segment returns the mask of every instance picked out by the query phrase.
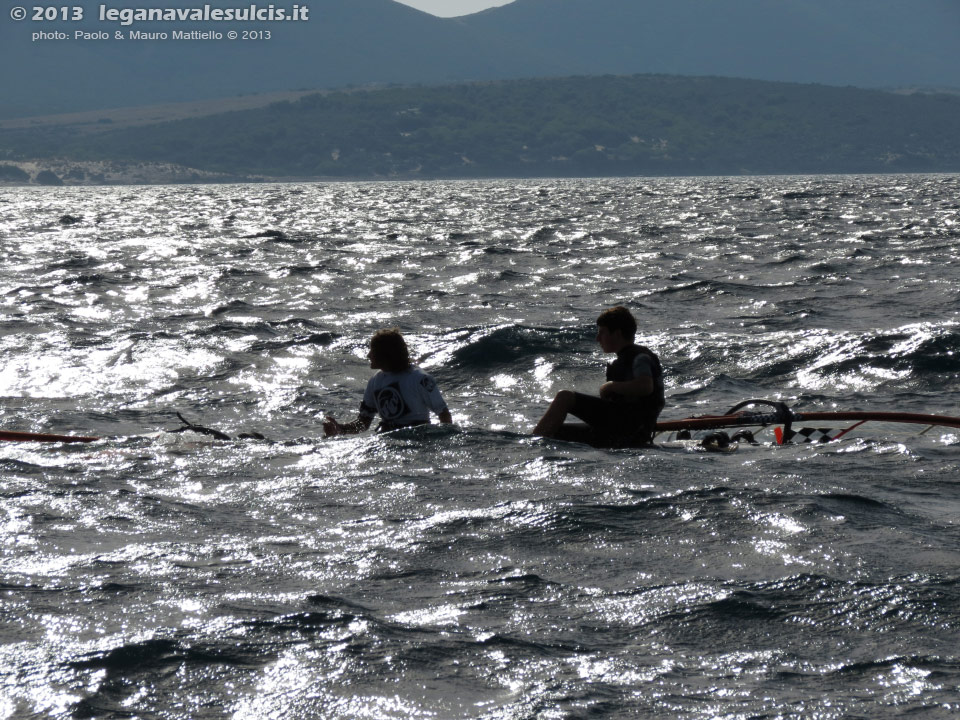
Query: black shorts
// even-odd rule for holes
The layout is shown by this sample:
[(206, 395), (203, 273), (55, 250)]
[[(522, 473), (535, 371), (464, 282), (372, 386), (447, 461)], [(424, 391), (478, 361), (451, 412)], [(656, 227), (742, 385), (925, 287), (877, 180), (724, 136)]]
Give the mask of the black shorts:
[(626, 447), (651, 444), (654, 430), (646, 415), (646, 409), (633, 403), (609, 400), (577, 392), (573, 407), (569, 413), (586, 423), (564, 423), (558, 435), (558, 439), (586, 443), (596, 447)]

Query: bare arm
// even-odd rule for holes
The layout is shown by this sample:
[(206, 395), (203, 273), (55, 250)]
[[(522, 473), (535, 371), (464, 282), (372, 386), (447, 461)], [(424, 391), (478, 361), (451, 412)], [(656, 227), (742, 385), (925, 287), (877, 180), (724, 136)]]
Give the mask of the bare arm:
[(452, 416), (449, 410), (445, 410), (437, 415), (441, 424), (452, 424), (453, 420), (452, 421)]
[(368, 429), (373, 419), (358, 415), (357, 419), (349, 423), (341, 424), (336, 419), (331, 416), (325, 416), (323, 423), (324, 432), (326, 436), (333, 436), (343, 434), (357, 434)]
[(654, 382), (651, 376), (644, 375), (627, 381), (610, 381), (601, 385), (599, 394), (601, 398), (612, 400), (618, 397), (628, 399), (637, 399), (651, 394), (654, 389)]

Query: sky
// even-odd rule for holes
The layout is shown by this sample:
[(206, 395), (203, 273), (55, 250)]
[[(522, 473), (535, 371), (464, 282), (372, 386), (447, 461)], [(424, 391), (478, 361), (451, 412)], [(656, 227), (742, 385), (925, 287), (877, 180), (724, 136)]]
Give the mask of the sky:
[(481, 11), (488, 8), (507, 4), (513, 0), (397, 0), (402, 3), (437, 16), (446, 17), (455, 17)]

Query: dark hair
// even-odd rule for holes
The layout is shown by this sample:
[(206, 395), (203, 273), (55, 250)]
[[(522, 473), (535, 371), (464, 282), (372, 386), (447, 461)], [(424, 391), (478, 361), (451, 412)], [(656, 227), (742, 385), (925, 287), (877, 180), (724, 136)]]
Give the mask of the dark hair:
[(602, 326), (607, 328), (611, 331), (620, 330), (625, 339), (632, 341), (636, 334), (637, 328), (637, 324), (634, 318), (628, 309), (622, 306), (616, 306), (603, 311), (596, 321), (598, 326)]
[(385, 370), (392, 372), (401, 372), (408, 369), (411, 365), (407, 345), (398, 328), (378, 330), (370, 340), (370, 350), (376, 357), (378, 364)]

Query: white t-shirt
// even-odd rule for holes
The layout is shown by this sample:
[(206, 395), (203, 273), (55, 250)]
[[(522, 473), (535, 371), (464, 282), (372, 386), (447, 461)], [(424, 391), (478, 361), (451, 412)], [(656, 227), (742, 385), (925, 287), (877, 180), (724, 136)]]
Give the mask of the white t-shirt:
[(438, 415), (448, 410), (447, 406), (433, 378), (419, 368), (412, 366), (409, 370), (399, 373), (383, 371), (377, 372), (369, 381), (360, 406), (360, 417), (371, 419), (378, 413), (387, 426), (399, 427), (429, 422), (431, 410)]

